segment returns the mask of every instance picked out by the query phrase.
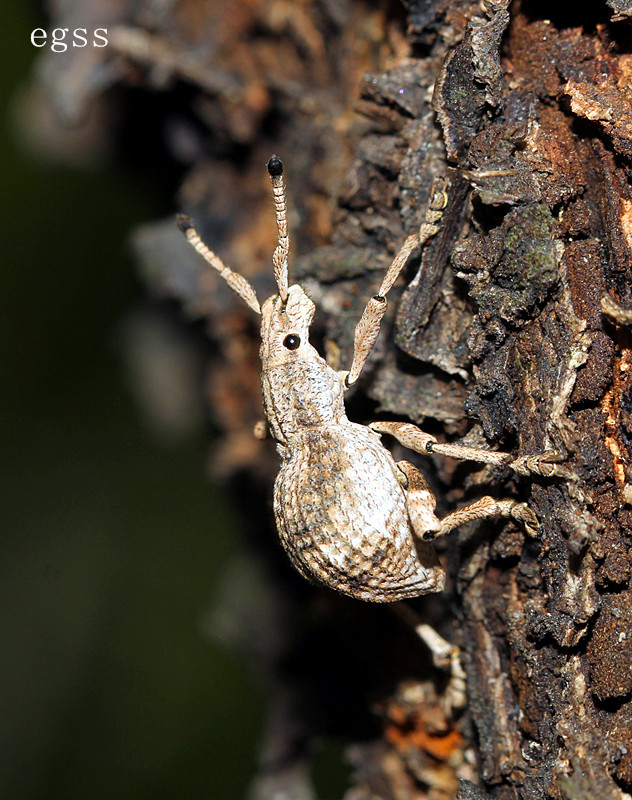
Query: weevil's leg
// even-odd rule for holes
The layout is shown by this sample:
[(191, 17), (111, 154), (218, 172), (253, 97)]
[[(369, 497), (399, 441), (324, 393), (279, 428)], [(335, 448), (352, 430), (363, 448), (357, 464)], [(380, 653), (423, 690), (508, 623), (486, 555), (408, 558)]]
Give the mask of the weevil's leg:
[(185, 236), (190, 245), (200, 254), (211, 267), (217, 271), (235, 293), (239, 296), (257, 313), (261, 313), (260, 306), (253, 288), (246, 278), (228, 268), (216, 254), (208, 248), (201, 238), (189, 217), (183, 214), (178, 214), (176, 218), (178, 226)]
[(264, 440), (268, 438), (269, 432), (267, 422), (264, 420), (260, 420), (255, 423), (253, 430), (254, 437), (260, 440)]
[(419, 539), (427, 541), (438, 535), (441, 528), (441, 523), (435, 514), (436, 500), (420, 470), (408, 461), (398, 461), (397, 466), (406, 478), (404, 482), (406, 497), (406, 504), (409, 517), (414, 532)]
[(421, 623), (415, 627), (416, 632), (432, 653), (434, 663), (437, 668), (448, 669), (450, 674), (449, 682), (442, 700), (443, 710), (447, 717), (452, 716), (453, 712), (464, 707), (467, 699), (466, 684), (466, 675), (460, 660), (460, 650), (458, 646), (451, 644), (437, 633), (429, 624)]
[[(436, 500), (423, 475), (412, 463), (401, 461), (396, 464), (405, 477), (406, 502), (409, 518), (415, 534), (418, 538), (418, 555), (425, 568), (435, 568), (436, 580), (435, 591), (441, 591), (445, 583), (445, 575), (434, 549), (426, 540), (429, 533), (434, 538), (441, 533), (441, 523), (435, 515)], [(465, 675), (459, 659), (459, 649), (446, 641), (430, 626), (421, 622), (410, 608), (404, 604), (397, 604), (402, 606), (401, 613), (405, 616), (432, 653), (433, 662), (437, 668), (449, 671), (450, 679), (445, 693), (442, 699), (443, 709), (447, 717), (451, 716), (454, 710), (465, 706)]]
[(466, 703), (466, 675), (460, 660), (460, 649), (456, 646), (449, 643), (429, 625), (422, 622), (416, 613), (406, 604), (400, 602), (393, 604), (394, 609), (414, 630), (430, 651), (434, 666), (449, 673), (449, 681), (442, 698), (441, 705), (447, 719), (451, 718), (457, 710), (462, 709)]
[(440, 529), (436, 532), (429, 531), (423, 536), (427, 541), (431, 541), (450, 532), (460, 525), (476, 520), (499, 516), (504, 517), (510, 517), (521, 523), (530, 536), (537, 537), (540, 529), (537, 517), (527, 504), (510, 499), (498, 500), (490, 496), (484, 496), (471, 504), (450, 513), (440, 521)]
[(564, 477), (567, 471), (560, 464), (562, 457), (555, 450), (548, 450), (541, 453), (516, 459), (510, 453), (480, 449), (457, 444), (439, 443), (434, 436), (426, 433), (413, 424), (387, 421), (375, 421), (368, 426), (377, 432), (392, 435), (400, 444), (421, 454), (436, 453), (453, 458), (494, 465), (505, 465), (522, 475), (534, 474), (546, 477), (554, 475)]
[(378, 337), (381, 321), (387, 309), (387, 301), (386, 296), (399, 276), (410, 256), (416, 249), (422, 247), (438, 230), (437, 224), (447, 203), (447, 197), (445, 191), (445, 181), (435, 181), (425, 220), (420, 227), (419, 232), (408, 237), (403, 244), (387, 270), (377, 294), (370, 298), (356, 327), (354, 335), (354, 352), (351, 366), (348, 373), (342, 373), (347, 387), (353, 385), (357, 380), (365, 363), (373, 348)]
[(509, 499), (498, 500), (489, 496), (484, 496), (471, 504), (455, 511), (440, 520), (435, 515), (436, 500), (420, 471), (413, 465), (405, 461), (400, 461), (396, 464), (406, 478), (406, 498), (408, 514), (415, 533), (422, 541), (429, 542), (448, 533), (461, 525), (475, 520), (498, 516), (510, 517), (522, 523), (529, 535), (535, 537), (539, 531), (539, 523), (533, 511), (524, 503)]
[(498, 500), (489, 496), (484, 496), (471, 504), (455, 511), (440, 520), (435, 515), (436, 500), (421, 472), (413, 465), (405, 461), (400, 461), (396, 464), (406, 478), (406, 499), (409, 516), (415, 534), (423, 540), (429, 542), (452, 531), (456, 527), (474, 520), (497, 516), (510, 517), (522, 523), (529, 535), (536, 536), (539, 531), (539, 524), (533, 511), (524, 503), (509, 499)]

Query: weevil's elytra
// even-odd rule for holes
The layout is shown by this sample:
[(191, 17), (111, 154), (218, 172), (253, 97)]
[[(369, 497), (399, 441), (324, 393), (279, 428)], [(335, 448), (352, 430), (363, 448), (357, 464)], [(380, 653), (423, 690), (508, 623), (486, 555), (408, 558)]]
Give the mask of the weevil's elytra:
[(260, 305), (252, 286), (241, 276), (229, 269), (201, 240), (189, 218), (179, 215), (178, 222), (190, 243), (261, 318), (262, 389), (267, 423), (281, 457), (281, 467), (274, 486), (274, 511), (280, 538), (294, 566), (307, 578), (358, 599), (375, 602), (390, 602), (442, 590), (445, 576), (429, 541), (468, 521), (499, 515), (517, 518), (532, 536), (538, 532), (537, 518), (525, 503), (485, 497), (438, 520), (435, 514), (436, 501), (420, 471), (408, 462), (395, 462), (379, 437), (383, 432), (394, 436), (401, 444), (420, 453), (432, 453), (493, 464), (507, 464), (521, 474), (551, 475), (556, 471), (557, 455), (552, 452), (515, 459), (509, 454), (441, 443), (415, 426), (404, 422), (376, 422), (367, 427), (347, 420), (343, 392), (356, 381), (376, 341), (387, 304), (386, 297), (412, 253), (434, 235), (447, 198), (443, 186), (435, 186), (420, 232), (407, 237), (386, 273), (377, 293), (370, 298), (355, 331), (353, 360), (347, 372), (336, 372), (309, 343), (309, 330), (316, 308), (300, 285), (288, 285), (289, 236), (282, 161), (275, 155), (268, 162), (279, 235), (272, 261), (278, 292)]
[[(431, 548), (424, 550), (425, 559), (422, 563), (411, 531), (405, 495), (397, 475), (397, 468), (388, 452), (370, 429), (347, 421), (340, 396), (336, 420), (323, 426), (309, 427), (289, 441), (283, 452), (283, 463), (275, 485), (274, 506), (280, 537), (293, 563), (302, 574), (341, 592), (363, 600), (386, 602), (442, 590), (445, 577)], [(346, 501), (352, 491), (354, 503)]]

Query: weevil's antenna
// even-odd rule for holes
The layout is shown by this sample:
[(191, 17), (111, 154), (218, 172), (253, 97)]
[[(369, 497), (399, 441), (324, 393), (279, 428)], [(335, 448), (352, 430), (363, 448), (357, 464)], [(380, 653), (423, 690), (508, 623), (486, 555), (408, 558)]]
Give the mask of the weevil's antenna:
[(260, 305), (252, 286), (244, 277), (233, 271), (224, 264), (220, 258), (205, 245), (193, 224), (191, 218), (183, 214), (178, 214), (176, 219), (178, 226), (185, 236), (190, 245), (205, 259), (207, 263), (217, 271), (235, 293), (239, 296), (257, 313), (261, 313)]
[(276, 217), (278, 228), (278, 243), (273, 255), (273, 263), (275, 279), (278, 287), (281, 300), (285, 305), (288, 295), (288, 258), (290, 249), (287, 219), (287, 205), (283, 175), (283, 165), (281, 161), (276, 155), (272, 155), (267, 164), (267, 168), (269, 173), (273, 189)]

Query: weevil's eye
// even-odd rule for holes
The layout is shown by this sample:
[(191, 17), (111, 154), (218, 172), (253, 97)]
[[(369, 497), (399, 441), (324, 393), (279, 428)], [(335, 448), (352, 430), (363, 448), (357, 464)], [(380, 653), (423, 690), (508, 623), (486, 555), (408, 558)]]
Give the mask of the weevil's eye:
[(300, 345), (301, 341), (299, 336), (295, 334), (289, 334), (284, 338), (283, 344), (287, 349), (292, 350), (296, 350)]

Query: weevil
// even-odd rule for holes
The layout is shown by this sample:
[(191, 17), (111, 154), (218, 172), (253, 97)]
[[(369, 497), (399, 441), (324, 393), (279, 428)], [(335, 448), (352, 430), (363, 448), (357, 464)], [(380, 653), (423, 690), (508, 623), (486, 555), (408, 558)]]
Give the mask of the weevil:
[(381, 434), (389, 434), (406, 447), (424, 455), (432, 453), (494, 465), (507, 465), (520, 474), (553, 475), (558, 457), (553, 451), (515, 459), (512, 454), (443, 443), (411, 423), (388, 421), (360, 425), (347, 419), (343, 395), (357, 380), (375, 344), (387, 305), (387, 295), (412, 254), (436, 233), (447, 198), (444, 186), (435, 184), (421, 229), (406, 239), (387, 270), (377, 294), (370, 298), (355, 329), (352, 363), (348, 371), (335, 371), (308, 341), (315, 305), (300, 285), (288, 285), (288, 258), (290, 250), (282, 161), (273, 155), (267, 165), (273, 192), (279, 239), (272, 258), (277, 293), (260, 305), (252, 286), (245, 278), (229, 269), (203, 242), (189, 218), (180, 214), (177, 222), (191, 245), (261, 318), (261, 379), (266, 420), (282, 461), (274, 488), (274, 512), (281, 542), (295, 567), (304, 577), (363, 601), (387, 603), (443, 590), (446, 577), (430, 541), (467, 522), (495, 516), (514, 517), (534, 536), (538, 530), (537, 517), (525, 503), (486, 496), (440, 519), (435, 515), (436, 500), (421, 472), (408, 461), (395, 461), (381, 441)]

